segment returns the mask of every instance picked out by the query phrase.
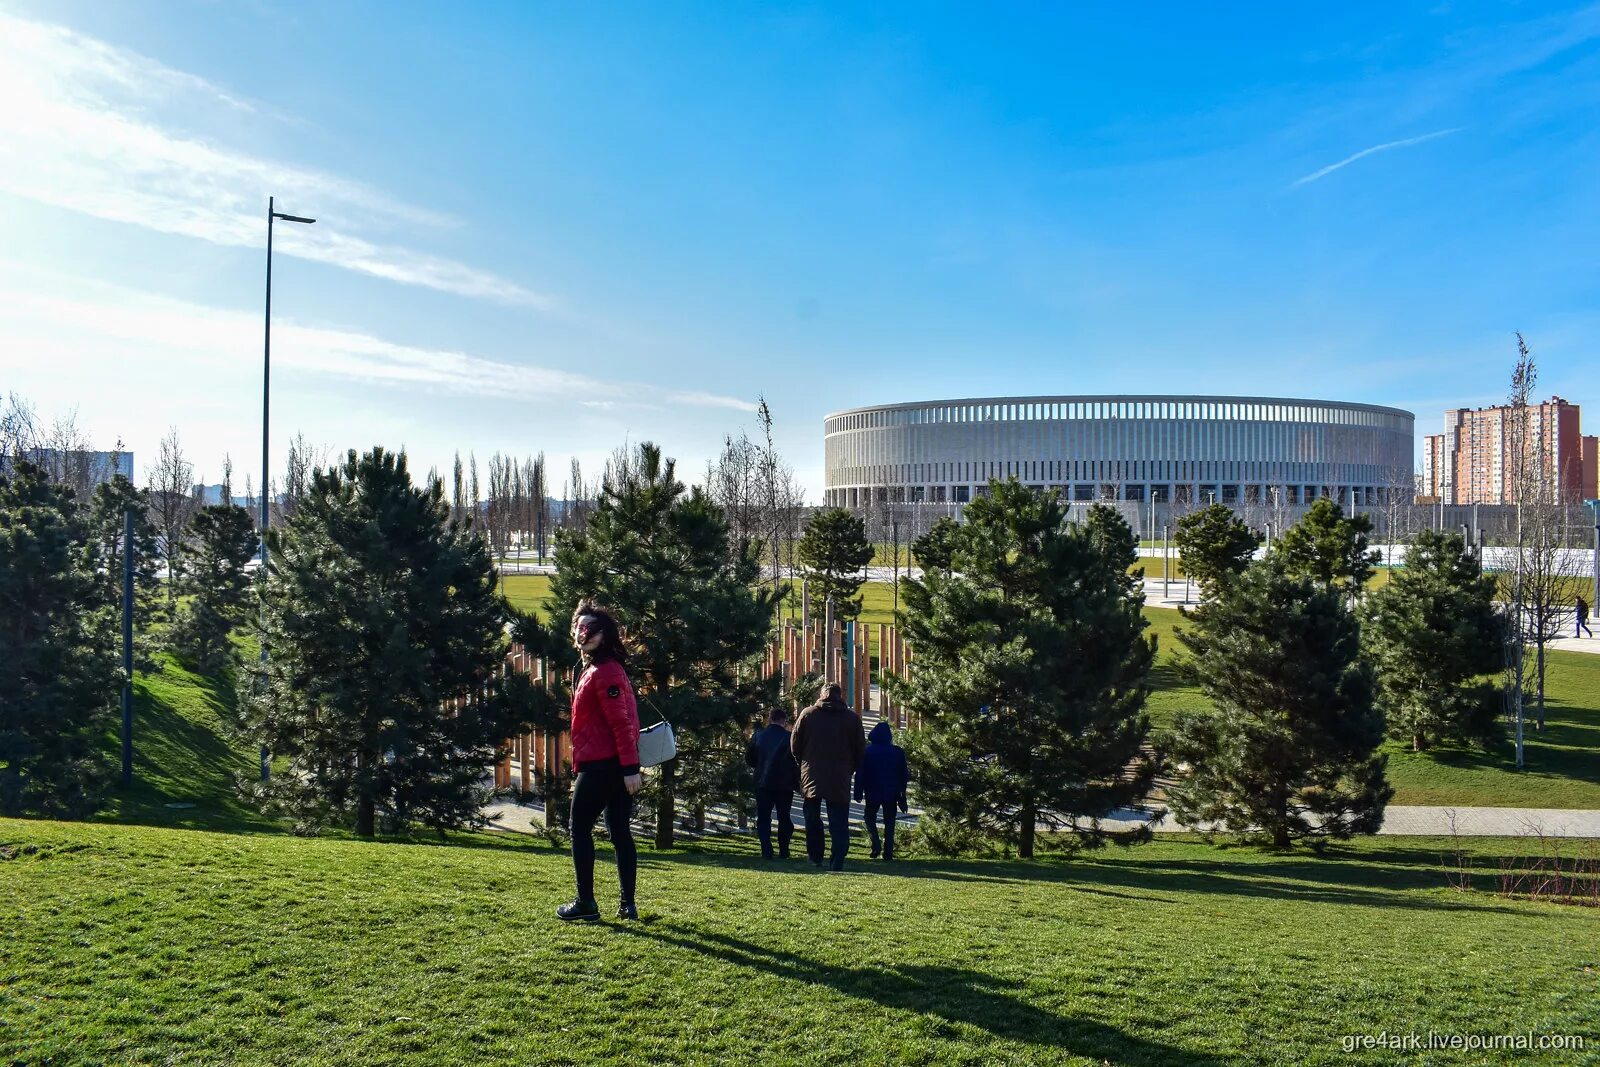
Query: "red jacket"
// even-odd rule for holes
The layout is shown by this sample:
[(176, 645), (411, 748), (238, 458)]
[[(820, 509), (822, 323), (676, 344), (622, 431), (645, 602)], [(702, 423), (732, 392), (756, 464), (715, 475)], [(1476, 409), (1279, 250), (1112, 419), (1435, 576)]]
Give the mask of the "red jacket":
[(639, 772), (638, 740), (640, 731), (635, 696), (624, 669), (617, 661), (593, 663), (583, 671), (573, 694), (571, 728), (573, 768), (580, 772), (587, 763), (616, 759), (625, 775)]

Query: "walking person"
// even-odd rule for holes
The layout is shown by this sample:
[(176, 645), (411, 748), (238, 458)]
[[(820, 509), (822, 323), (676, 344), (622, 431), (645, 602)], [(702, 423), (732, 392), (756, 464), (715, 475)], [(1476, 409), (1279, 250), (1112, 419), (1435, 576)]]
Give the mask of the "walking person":
[(747, 746), (746, 761), (754, 769), (757, 810), (757, 834), (764, 860), (774, 859), (771, 818), (776, 814), (778, 825), (778, 859), (789, 859), (794, 828), (792, 809), (799, 773), (791, 748), (788, 710), (782, 706), (770, 710), (767, 726), (754, 734)]
[[(870, 733), (862, 762), (856, 776), (855, 799), (865, 804), (865, 821), (871, 846), (871, 858), (893, 859), (896, 809), (905, 813), (908, 809), (907, 789), (909, 778), (908, 766), (904, 750), (893, 742), (893, 731), (887, 722), (879, 721)], [(881, 844), (877, 824), (880, 812), (884, 824)]]
[(804, 798), (805, 833), (808, 857), (815, 866), (822, 866), (824, 858), (823, 811), (826, 807), (828, 836), (831, 840), (831, 870), (842, 871), (848, 844), (848, 820), (852, 778), (863, 757), (865, 744), (861, 719), (844, 701), (840, 685), (828, 682), (818, 703), (804, 710), (795, 724), (790, 746), (800, 771), (800, 789)]
[(626, 673), (627, 655), (616, 620), (608, 611), (587, 600), (581, 602), (572, 620), (572, 638), (582, 657), (582, 671), (573, 693), (571, 724), (572, 764), (577, 773), (571, 802), (571, 843), (578, 897), (556, 909), (559, 919), (594, 922), (601, 917), (594, 893), (594, 825), (603, 812), (615, 854), (620, 890), (617, 918), (638, 919), (635, 898), (637, 859), (631, 827), (633, 797), (642, 785), (638, 752), (639, 726), (635, 696)]
[(1575, 638), (1585, 633), (1592, 638), (1594, 634), (1588, 623), (1590, 612), (1590, 606), (1582, 596), (1578, 594), (1575, 601)]

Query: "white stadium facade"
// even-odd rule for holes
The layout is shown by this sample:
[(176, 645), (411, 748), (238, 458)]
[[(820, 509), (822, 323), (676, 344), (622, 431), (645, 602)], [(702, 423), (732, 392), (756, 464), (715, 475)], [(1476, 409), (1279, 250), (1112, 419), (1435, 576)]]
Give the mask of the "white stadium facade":
[(902, 504), (962, 504), (986, 492), (989, 480), (1014, 477), (1026, 485), (1057, 490), (1069, 501), (1302, 506), (1325, 496), (1347, 507), (1371, 507), (1402, 498), (1409, 505), (1414, 493), (1414, 415), (1401, 409), (1333, 401), (1261, 397), (1132, 395), (1000, 397), (883, 405), (839, 411), (825, 418), (825, 504), (849, 508)]

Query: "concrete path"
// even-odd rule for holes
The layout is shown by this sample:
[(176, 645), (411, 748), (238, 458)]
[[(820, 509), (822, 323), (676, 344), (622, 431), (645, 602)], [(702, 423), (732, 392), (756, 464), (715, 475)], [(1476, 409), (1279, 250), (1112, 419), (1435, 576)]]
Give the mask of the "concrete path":
[[(1600, 810), (1390, 805), (1386, 810), (1384, 823), (1378, 834), (1390, 836), (1449, 836), (1453, 832), (1464, 837), (1502, 836), (1506, 837), (1535, 836), (1600, 839)], [(1146, 813), (1127, 811), (1124, 818), (1104, 821), (1108, 828), (1131, 829), (1149, 821)], [(1186, 833), (1189, 828), (1175, 822), (1170, 815), (1165, 815), (1150, 828), (1157, 833)]]
[[(1390, 836), (1449, 836), (1453, 831), (1463, 837), (1499, 836), (1504, 837), (1531, 836), (1600, 839), (1600, 810), (1429, 806), (1390, 806), (1379, 834)], [(491, 829), (523, 833), (539, 833), (543, 827), (543, 805), (523, 805), (506, 801), (490, 806)], [(1103, 821), (1106, 829), (1132, 829), (1148, 821), (1147, 813), (1126, 811), (1123, 818)], [(708, 833), (738, 832), (729, 813), (713, 813), (708, 819)], [(1170, 816), (1165, 816), (1151, 827), (1157, 833), (1185, 833), (1189, 829), (1173, 821)], [(857, 832), (864, 832), (864, 811), (860, 804), (851, 804), (850, 820)], [(798, 835), (803, 834), (803, 813), (798, 802), (792, 812)], [(902, 823), (915, 825), (916, 811), (900, 817)]]

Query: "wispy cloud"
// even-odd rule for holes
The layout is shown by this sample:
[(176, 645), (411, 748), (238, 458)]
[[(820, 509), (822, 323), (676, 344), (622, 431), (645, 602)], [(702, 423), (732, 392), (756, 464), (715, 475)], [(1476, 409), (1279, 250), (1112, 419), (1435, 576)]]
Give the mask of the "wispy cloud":
[[(122, 287), (58, 276), (28, 280), (23, 265), (0, 263), (0, 351), (27, 353), (34, 359), (63, 360), (82, 366), (81, 353), (94, 349), (115, 350), (123, 367), (139, 353), (149, 353), (157, 365), (178, 359), (204, 368), (234, 367), (259, 357), (261, 321), (259, 312), (216, 308)], [(399, 343), (359, 331), (278, 321), (273, 330), (273, 363), (299, 372), (430, 394), (440, 393), (517, 401), (558, 402), (613, 409), (658, 409), (650, 400), (661, 392), (658, 384), (597, 379), (562, 369)], [(684, 406), (747, 409), (745, 401), (710, 393), (671, 394), (670, 400)]]
[(407, 204), (357, 182), (236, 151), (162, 124), (159, 114), (178, 104), (192, 121), (213, 113), (238, 119), (262, 109), (205, 80), (73, 31), (0, 13), (0, 158), (0, 191), (97, 217), (232, 246), (260, 246), (267, 194), (278, 195), (285, 210), (319, 217), (316, 227), (284, 227), (282, 246), (284, 253), (396, 282), (515, 305), (549, 309), (554, 299), (487, 271), (361, 235), (399, 225), (441, 227), (455, 225), (450, 217)]
[(753, 413), (758, 410), (758, 404), (741, 398), (720, 395), (696, 391), (671, 393), (667, 398), (668, 402), (685, 405), (724, 408)]
[(1364, 158), (1378, 153), (1419, 144), (1449, 135), (1460, 131), (1459, 126), (1435, 131), (1415, 137), (1377, 144), (1357, 152), (1345, 158), (1302, 177), (1293, 182), (1291, 187), (1298, 187), (1315, 182), (1347, 166)]

